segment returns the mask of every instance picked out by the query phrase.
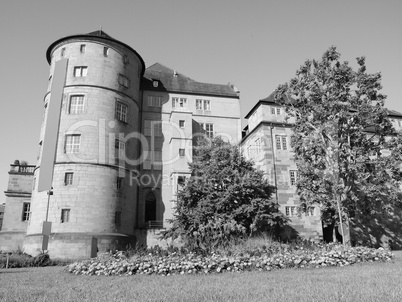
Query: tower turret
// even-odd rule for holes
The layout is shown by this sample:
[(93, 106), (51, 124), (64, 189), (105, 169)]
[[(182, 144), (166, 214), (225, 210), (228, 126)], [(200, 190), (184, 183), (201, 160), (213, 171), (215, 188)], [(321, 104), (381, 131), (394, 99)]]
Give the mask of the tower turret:
[(25, 251), (30, 254), (36, 254), (42, 249), (42, 224), (46, 217), (48, 198), (47, 191), (39, 192), (36, 185), (40, 176), (42, 156), (41, 147), (45, 142), (45, 126), (48, 119), (47, 108), (52, 90), (52, 76), (55, 71), (55, 62), (61, 59), (68, 59), (62, 102), (52, 186), (53, 192), (49, 199), (48, 220), (53, 223), (49, 243), (49, 252), (53, 257), (68, 258), (88, 257), (95, 246), (101, 251), (112, 249), (118, 249), (135, 242), (134, 233), (137, 216), (137, 187), (135, 183), (130, 184), (130, 171), (138, 169), (139, 145), (138, 135), (140, 124), (140, 81), (145, 69), (144, 61), (135, 50), (123, 43), (112, 38), (102, 31), (96, 31), (88, 34), (70, 36), (59, 39), (50, 45), (46, 54), (50, 67), (49, 85), (44, 100), (44, 115), (39, 143), (38, 163), (34, 175), (31, 209), (32, 214), (24, 244)]

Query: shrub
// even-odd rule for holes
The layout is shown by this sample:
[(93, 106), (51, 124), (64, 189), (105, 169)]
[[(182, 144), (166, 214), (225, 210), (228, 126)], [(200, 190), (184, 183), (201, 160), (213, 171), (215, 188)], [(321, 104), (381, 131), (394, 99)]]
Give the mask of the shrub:
[(64, 266), (71, 263), (71, 260), (66, 260), (62, 259), (51, 260), (47, 253), (42, 253), (34, 257), (25, 253), (19, 249), (14, 251), (9, 254), (4, 252), (0, 254), (0, 268), (6, 268), (7, 262), (7, 256), (9, 257), (8, 262), (8, 268), (34, 267), (55, 266)]
[(183, 250), (172, 252), (158, 248), (153, 250), (148, 250), (149, 254), (134, 255), (128, 258), (123, 252), (100, 254), (97, 258), (75, 262), (67, 266), (66, 270), (71, 273), (86, 275), (118, 275), (151, 274), (162, 275), (208, 273), (239, 272), (250, 270), (270, 271), (275, 269), (290, 268), (317, 268), (327, 266), (343, 266), (352, 265), (359, 262), (390, 261), (394, 256), (390, 251), (382, 248), (377, 250), (364, 247), (350, 247), (334, 244), (318, 244), (305, 242), (301, 245), (292, 245), (276, 243), (269, 246), (263, 245), (253, 249), (237, 247), (227, 251), (218, 251), (206, 254), (201, 254)]

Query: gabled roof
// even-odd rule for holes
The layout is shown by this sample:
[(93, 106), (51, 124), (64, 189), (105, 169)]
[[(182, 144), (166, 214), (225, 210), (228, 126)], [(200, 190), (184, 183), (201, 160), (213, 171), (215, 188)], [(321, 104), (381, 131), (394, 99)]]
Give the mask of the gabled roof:
[[(249, 112), (245, 117), (247, 120), (255, 110), (262, 104), (267, 104), (279, 106), (281, 106), (274, 101), (274, 92), (267, 97), (258, 101), (255, 105)], [(394, 110), (387, 109), (388, 113), (388, 116), (393, 117), (402, 118), (402, 113), (399, 112)], [(289, 96), (288, 99), (289, 101)]]
[[(232, 97), (239, 98), (239, 94), (236, 91), (233, 85), (216, 84), (204, 83), (196, 81), (183, 74), (180, 73), (159, 63), (156, 63), (146, 69), (143, 78), (142, 84), (141, 86), (143, 90), (156, 90), (173, 92), (197, 94), (203, 95), (220, 96)], [(154, 88), (153, 82), (158, 80), (158, 86)]]
[(281, 106), (275, 102), (274, 99), (274, 92), (272, 92), (269, 96), (265, 98), (258, 101), (249, 112), (245, 117), (247, 120), (255, 110), (262, 104), (269, 104), (279, 106)]

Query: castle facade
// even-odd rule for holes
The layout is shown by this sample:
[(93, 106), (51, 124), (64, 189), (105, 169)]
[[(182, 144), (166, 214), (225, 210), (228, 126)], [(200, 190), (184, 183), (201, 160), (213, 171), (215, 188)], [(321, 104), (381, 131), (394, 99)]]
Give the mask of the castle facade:
[[(277, 189), (275, 198), (284, 214), (291, 219), (288, 237), (296, 235), (309, 239), (318, 240), (323, 238), (323, 229), (318, 206), (301, 215), (297, 214), (298, 198), (295, 192), (297, 173), (290, 144), (291, 124), (286, 121), (284, 110), (273, 102), (272, 96), (258, 102), (246, 117), (249, 125), (241, 132), (240, 93), (232, 84), (223, 85), (198, 82), (157, 62), (146, 69), (143, 59), (134, 49), (101, 31), (64, 37), (51, 44), (45, 54), (50, 65), (49, 84), (43, 100), (43, 121), (38, 143), (38, 156), (36, 165), (21, 164), (17, 160), (11, 167), (3, 224), (0, 233), (0, 250), (15, 250), (19, 247), (32, 256), (43, 250), (44, 221), (52, 223), (47, 249), (53, 258), (86, 258), (110, 250), (121, 250), (139, 243), (150, 246), (161, 243), (157, 236), (161, 229), (169, 228), (169, 219), (173, 218), (177, 192), (190, 176), (188, 163), (192, 161), (193, 147), (200, 136), (221, 136), (235, 144), (240, 144), (246, 158), (251, 159)], [(44, 163), (47, 159), (43, 150), (48, 142), (46, 137), (47, 125), (54, 116), (49, 116), (49, 104), (51, 97), (56, 95), (54, 77), (57, 72), (63, 76), (60, 115), (57, 121), (58, 130), (51, 188), (44, 190), (37, 184), (44, 175)], [(400, 127), (402, 115), (395, 114), (395, 124)], [(59, 61), (66, 61), (65, 67), (59, 68)]]

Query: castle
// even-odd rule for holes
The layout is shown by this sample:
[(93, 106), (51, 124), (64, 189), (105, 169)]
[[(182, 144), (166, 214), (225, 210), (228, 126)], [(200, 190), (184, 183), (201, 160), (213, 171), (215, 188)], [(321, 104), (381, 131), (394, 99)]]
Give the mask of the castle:
[[(300, 236), (310, 239), (323, 239), (323, 230), (318, 206), (301, 216), (297, 215), (298, 196), (294, 194), (297, 173), (290, 146), (291, 124), (285, 122), (285, 111), (273, 102), (272, 96), (258, 102), (247, 116), (248, 126), (242, 132), (239, 91), (231, 84), (224, 85), (201, 83), (158, 63), (146, 68), (143, 59), (134, 49), (101, 31), (64, 37), (51, 44), (45, 54), (50, 65), (49, 86), (43, 102), (44, 109), (42, 126), (38, 144), (38, 159), (36, 165), (25, 165), (16, 161), (11, 166), (3, 224), (0, 234), (0, 250), (14, 250), (19, 247), (29, 254), (36, 255), (41, 251), (46, 227), (43, 221), (50, 222), (48, 250), (53, 258), (85, 258), (104, 251), (122, 249), (140, 242), (149, 246), (161, 243), (158, 238), (159, 229), (169, 228), (169, 221), (173, 216), (177, 192), (190, 175), (188, 164), (192, 159), (192, 148), (199, 136), (221, 136), (233, 143), (240, 144), (246, 158), (253, 159), (259, 169), (263, 170), (271, 183), (277, 187), (275, 198), (281, 209), (291, 220), (291, 230)], [(50, 140), (46, 135), (54, 114), (49, 112), (50, 99), (58, 96), (56, 77), (63, 79), (60, 93), (61, 109), (57, 121), (58, 132), (55, 141), (55, 160), (43, 153)], [(52, 179), (51, 188), (44, 190), (39, 182), (46, 177), (45, 167), (50, 158)], [(394, 112), (392, 117), (396, 126), (401, 127), (402, 115)]]

